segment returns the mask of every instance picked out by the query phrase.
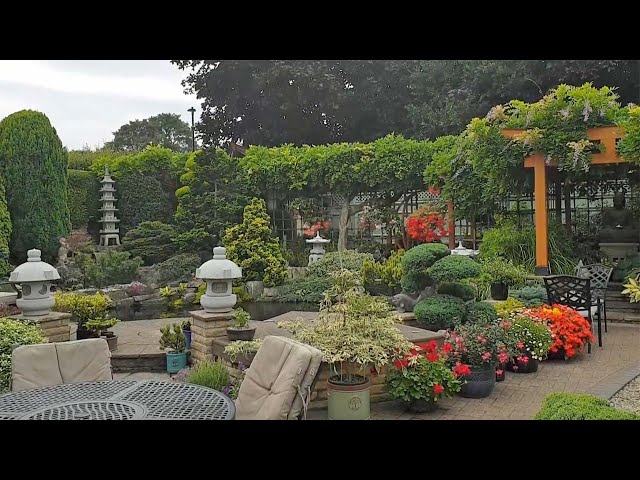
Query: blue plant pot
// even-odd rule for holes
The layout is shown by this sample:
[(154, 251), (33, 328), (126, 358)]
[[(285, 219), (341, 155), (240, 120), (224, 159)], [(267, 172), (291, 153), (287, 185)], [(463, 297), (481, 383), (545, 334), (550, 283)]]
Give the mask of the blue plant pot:
[(186, 368), (187, 364), (187, 351), (179, 353), (169, 352), (166, 353), (167, 371), (170, 374), (178, 373), (182, 369)]
[(189, 330), (183, 330), (186, 340), (186, 349), (188, 350), (191, 348), (192, 332)]

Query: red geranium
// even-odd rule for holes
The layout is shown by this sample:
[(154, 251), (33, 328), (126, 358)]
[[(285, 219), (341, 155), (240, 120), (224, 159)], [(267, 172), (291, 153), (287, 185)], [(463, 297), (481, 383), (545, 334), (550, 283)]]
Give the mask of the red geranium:
[(444, 391), (444, 387), (442, 385), (438, 384), (437, 384), (433, 386), (433, 390), (435, 394), (439, 395), (440, 394)]

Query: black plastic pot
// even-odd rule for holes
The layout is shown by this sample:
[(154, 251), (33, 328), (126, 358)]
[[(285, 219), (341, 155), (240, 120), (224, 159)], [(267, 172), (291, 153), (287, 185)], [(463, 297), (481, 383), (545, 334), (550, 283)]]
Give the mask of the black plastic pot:
[(433, 401), (426, 399), (414, 399), (409, 402), (409, 411), (416, 413), (424, 413), (431, 412), (437, 409), (437, 403)]
[(95, 332), (94, 331), (83, 328), (78, 328), (76, 335), (77, 340), (93, 338), (99, 338), (99, 335)]
[(547, 358), (549, 360), (560, 360), (564, 361), (565, 359), (565, 352), (564, 348), (560, 347), (555, 353), (551, 352), (548, 353)]
[(465, 381), (459, 393), (462, 396), (466, 398), (484, 398), (490, 395), (494, 390), (496, 382), (496, 370), (495, 365), (485, 365), (480, 367), (476, 366), (470, 366), (471, 372), (469, 375), (462, 377)]
[[(537, 372), (539, 364), (539, 360), (531, 358), (531, 353), (527, 352), (523, 355), (529, 359), (526, 362), (518, 360), (516, 356), (512, 358), (509, 364), (509, 370), (515, 373), (532, 373)], [(515, 365), (518, 368), (514, 368)]]
[(234, 341), (239, 340), (249, 341), (253, 339), (256, 331), (256, 327), (251, 327), (240, 329), (235, 328), (231, 327), (227, 327), (227, 334), (230, 341)]
[(495, 283), (491, 285), (491, 298), (494, 300), (498, 300), (502, 301), (508, 299), (508, 294), (509, 288), (507, 284), (501, 283)]
[[(500, 382), (505, 380), (506, 372), (507, 365), (500, 363), (496, 368), (496, 382)], [(499, 371), (500, 373), (497, 372)]]

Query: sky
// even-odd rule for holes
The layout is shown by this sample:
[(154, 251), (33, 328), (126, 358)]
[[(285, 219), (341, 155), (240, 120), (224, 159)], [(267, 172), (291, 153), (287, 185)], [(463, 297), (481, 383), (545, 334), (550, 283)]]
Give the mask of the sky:
[(200, 117), (200, 105), (194, 95), (184, 95), (180, 81), (188, 74), (166, 60), (0, 60), (0, 120), (13, 112), (25, 109), (37, 110), (47, 115), (67, 149), (81, 149), (86, 145), (92, 148), (100, 147), (113, 138), (113, 132), (131, 120), (142, 119), (161, 113), (178, 113), (190, 126), (191, 115), (187, 110), (192, 106), (196, 108), (195, 119)]

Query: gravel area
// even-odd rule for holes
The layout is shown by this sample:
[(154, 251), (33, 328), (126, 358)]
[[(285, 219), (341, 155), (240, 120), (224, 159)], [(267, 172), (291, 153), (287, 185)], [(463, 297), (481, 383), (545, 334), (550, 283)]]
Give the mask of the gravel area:
[(630, 382), (611, 398), (609, 402), (612, 406), (622, 409), (640, 414), (640, 375)]

